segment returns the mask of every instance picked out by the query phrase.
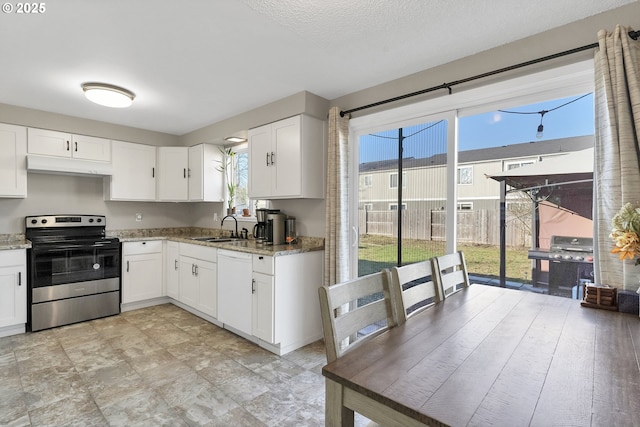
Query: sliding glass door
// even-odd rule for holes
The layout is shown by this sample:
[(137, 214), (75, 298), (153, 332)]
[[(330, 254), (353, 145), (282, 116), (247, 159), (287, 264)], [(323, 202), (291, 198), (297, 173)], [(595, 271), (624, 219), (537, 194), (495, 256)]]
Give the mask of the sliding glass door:
[(447, 182), (456, 157), (447, 155), (448, 147), (455, 145), (453, 128), (454, 116), (450, 114), (445, 116), (425, 118), (379, 130), (373, 130), (357, 136), (357, 188), (353, 191), (357, 196), (354, 226), (353, 264), (357, 271), (355, 275), (361, 276), (395, 266), (421, 261), (447, 252), (446, 242), (456, 240), (447, 238), (448, 223), (456, 224), (447, 213), (452, 211), (447, 200), (455, 200), (455, 196), (448, 197)]

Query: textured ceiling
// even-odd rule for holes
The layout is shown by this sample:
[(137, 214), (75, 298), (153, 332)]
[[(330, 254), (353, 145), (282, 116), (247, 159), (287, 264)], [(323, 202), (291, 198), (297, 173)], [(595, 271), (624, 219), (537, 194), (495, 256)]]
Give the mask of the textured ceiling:
[[(350, 0), (195, 0), (184, 2), (160, 0), (59, 0), (46, 3), (45, 14), (3, 13), (0, 17), (0, 103), (9, 104), (180, 135), (304, 90), (331, 100), (341, 96), (513, 41), (633, 2), (629, 0), (541, 0), (526, 2), (507, 0)], [(102, 81), (126, 87), (138, 94), (134, 106), (124, 110), (96, 106), (85, 99), (79, 85), (87, 81)]]

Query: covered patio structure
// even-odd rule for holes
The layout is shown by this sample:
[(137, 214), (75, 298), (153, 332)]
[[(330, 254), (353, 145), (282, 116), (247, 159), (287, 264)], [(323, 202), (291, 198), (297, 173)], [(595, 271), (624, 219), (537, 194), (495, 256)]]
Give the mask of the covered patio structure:
[[(505, 171), (488, 177), (500, 182), (500, 286), (506, 287), (506, 214), (507, 194), (522, 190), (532, 199), (532, 249), (549, 249), (549, 241), (552, 234), (573, 235), (579, 237), (589, 237), (593, 236), (592, 227), (593, 211), (592, 207), (593, 193), (593, 148), (583, 150), (543, 159), (536, 163)], [(540, 260), (536, 260), (536, 266), (533, 276), (544, 268)], [(531, 277), (535, 281), (537, 277)]]

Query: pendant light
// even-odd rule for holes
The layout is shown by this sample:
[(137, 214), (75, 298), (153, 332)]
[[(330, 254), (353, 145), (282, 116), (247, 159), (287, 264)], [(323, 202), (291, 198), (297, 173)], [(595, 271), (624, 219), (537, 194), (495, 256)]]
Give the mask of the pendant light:
[(91, 101), (100, 105), (115, 108), (125, 108), (130, 106), (135, 98), (135, 94), (127, 89), (117, 86), (104, 83), (88, 82), (81, 85), (86, 97)]
[(537, 129), (536, 137), (537, 139), (541, 139), (543, 136), (543, 130), (544, 128), (542, 123), (544, 115), (548, 112), (547, 110), (543, 110), (538, 112), (541, 116), (540, 124), (539, 125)]

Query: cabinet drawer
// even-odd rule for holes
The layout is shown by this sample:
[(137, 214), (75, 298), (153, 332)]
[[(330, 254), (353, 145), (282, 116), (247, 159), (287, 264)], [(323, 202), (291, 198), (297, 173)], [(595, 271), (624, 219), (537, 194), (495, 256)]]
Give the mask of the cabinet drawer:
[(162, 240), (155, 240), (151, 241), (129, 242), (124, 242), (122, 252), (124, 256), (128, 255), (145, 254), (155, 253), (162, 252)]
[(252, 263), (254, 272), (272, 275), (274, 274), (274, 262), (273, 257), (260, 255), (253, 255)]
[(20, 249), (16, 250), (6, 250), (0, 251), (0, 267), (17, 266), (21, 266), (26, 264), (26, 254), (24, 249)]
[(215, 248), (199, 245), (183, 243), (180, 243), (180, 247), (179, 251), (181, 256), (186, 256), (215, 263), (217, 258), (217, 249)]

